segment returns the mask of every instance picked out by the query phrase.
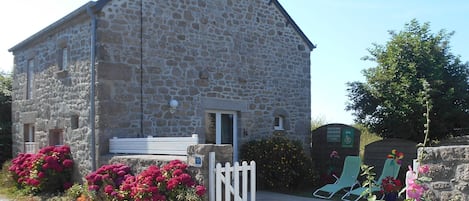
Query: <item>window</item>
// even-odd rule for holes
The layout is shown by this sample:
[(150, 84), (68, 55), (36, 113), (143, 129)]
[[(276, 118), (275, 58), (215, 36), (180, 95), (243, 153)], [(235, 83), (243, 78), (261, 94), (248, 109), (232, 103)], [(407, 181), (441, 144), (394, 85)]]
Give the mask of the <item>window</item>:
[(49, 130), (49, 145), (52, 146), (60, 146), (64, 144), (63, 134), (63, 130), (59, 129)]
[(284, 130), (284, 117), (282, 116), (276, 116), (274, 120), (274, 130)]
[(238, 136), (237, 132), (238, 128), (237, 123), (237, 111), (206, 111), (205, 118), (205, 134), (206, 142), (204, 143), (211, 144), (232, 144), (233, 148), (233, 161), (238, 161)]
[(58, 64), (59, 66), (59, 70), (63, 71), (67, 70), (68, 64), (68, 49), (65, 45), (63, 48), (62, 46), (59, 52), (58, 58), (59, 58)]
[(33, 97), (33, 91), (32, 93), (34, 82), (33, 84), (34, 76), (34, 61), (33, 59), (29, 59), (27, 64), (26, 86), (26, 99), (32, 99)]
[(72, 115), (71, 118), (71, 128), (73, 129), (77, 129), (79, 126), (79, 116), (77, 115)]
[(34, 124), (24, 124), (24, 130), (23, 128), (24, 134), (24, 142), (33, 142), (35, 141), (34, 137), (35, 127), (34, 129)]
[(24, 138), (23, 136), (24, 146), (24, 152), (27, 153), (36, 153), (38, 149), (38, 145), (35, 141), (35, 129), (34, 124), (24, 124), (23, 128), (23, 132)]

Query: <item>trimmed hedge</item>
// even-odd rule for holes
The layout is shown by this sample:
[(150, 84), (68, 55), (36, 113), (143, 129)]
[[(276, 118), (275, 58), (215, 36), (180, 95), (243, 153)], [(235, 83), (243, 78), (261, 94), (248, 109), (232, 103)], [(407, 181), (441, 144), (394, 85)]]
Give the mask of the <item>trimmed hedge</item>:
[(290, 191), (296, 189), (304, 184), (311, 184), (313, 180), (313, 173), (311, 160), (305, 153), (300, 142), (298, 141), (293, 141), (283, 137), (274, 137), (267, 139), (255, 140), (244, 144), (241, 148), (241, 158), (248, 161), (253, 160), (256, 162), (256, 171), (258, 188), (277, 191)]

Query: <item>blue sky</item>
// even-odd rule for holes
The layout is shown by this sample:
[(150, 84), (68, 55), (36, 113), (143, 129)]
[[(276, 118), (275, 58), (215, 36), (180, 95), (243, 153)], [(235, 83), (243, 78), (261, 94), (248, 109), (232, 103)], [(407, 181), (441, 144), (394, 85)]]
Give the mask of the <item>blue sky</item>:
[(371, 47), (373, 43), (384, 44), (391, 38), (387, 30), (394, 30), (398, 31), (403, 29), (404, 24), (415, 18), (420, 22), (429, 22), (433, 33), (443, 29), (456, 32), (451, 40), (452, 54), (461, 55), (462, 61), (467, 62), (469, 58), (469, 1), (458, 1), (414, 0), (410, 1), (400, 0), (387, 1), (379, 0), (356, 0), (352, 1), (338, 0), (278, 0), (307, 36), (318, 47), (311, 53), (311, 67), (312, 115), (313, 119), (321, 119), (331, 123), (353, 123), (351, 112), (344, 111), (347, 100), (346, 83), (353, 81), (365, 81), (361, 73), (363, 69), (375, 66), (373, 62), (361, 61), (362, 57), (368, 55), (367, 48)]
[[(443, 29), (456, 32), (451, 41), (452, 53), (460, 55), (463, 61), (469, 61), (469, 1), (461, 0), (444, 1), (440, 0), (395, 0), (391, 1), (377, 0), (278, 0), (309, 38), (318, 47), (311, 53), (312, 103), (312, 118), (317, 119), (322, 119), (330, 123), (353, 123), (353, 118), (350, 113), (345, 111), (345, 106), (347, 101), (346, 92), (346, 83), (353, 81), (364, 81), (361, 71), (366, 68), (376, 65), (359, 59), (367, 55), (366, 49), (370, 47), (372, 43), (385, 44), (389, 39), (388, 30), (402, 30), (404, 24), (414, 18), (421, 22), (430, 22), (433, 33)], [(0, 25), (2, 29), (0, 37), (0, 70), (5, 71), (11, 71), (14, 57), (6, 50), (87, 2), (87, 0), (13, 0), (4, 2), (0, 8)]]

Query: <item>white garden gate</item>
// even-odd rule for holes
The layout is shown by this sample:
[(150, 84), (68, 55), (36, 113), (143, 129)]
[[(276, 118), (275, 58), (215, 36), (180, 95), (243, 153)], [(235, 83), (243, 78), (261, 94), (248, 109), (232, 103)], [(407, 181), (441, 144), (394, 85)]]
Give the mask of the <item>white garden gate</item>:
[(251, 161), (249, 164), (245, 161), (243, 161), (241, 167), (237, 161), (232, 167), (228, 161), (223, 168), (220, 162), (215, 165), (215, 153), (210, 151), (209, 156), (209, 201), (231, 201), (233, 197), (233, 201), (256, 201), (256, 169), (255, 162)]

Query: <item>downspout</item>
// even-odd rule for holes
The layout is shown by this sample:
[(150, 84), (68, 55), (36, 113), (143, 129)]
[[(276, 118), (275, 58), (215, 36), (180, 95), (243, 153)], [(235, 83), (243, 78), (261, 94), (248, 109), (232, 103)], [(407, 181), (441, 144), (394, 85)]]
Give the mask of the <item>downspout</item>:
[(95, 122), (95, 74), (96, 40), (96, 20), (97, 22), (96, 16), (90, 6), (87, 7), (87, 12), (91, 19), (91, 35), (90, 46), (91, 44), (90, 51), (90, 77), (91, 75), (90, 84), (90, 113), (89, 122), (91, 134), (90, 139), (90, 154), (92, 167), (92, 171), (96, 171), (96, 145)]
[[(140, 126), (141, 128), (140, 133), (140, 137), (143, 137), (144, 135), (144, 123), (143, 125), (144, 117), (143, 97), (143, 70), (144, 72), (143, 67), (143, 0), (141, 0), (140, 3), (140, 107), (141, 117), (140, 121), (141, 125)], [(150, 135), (152, 134), (151, 132)]]

